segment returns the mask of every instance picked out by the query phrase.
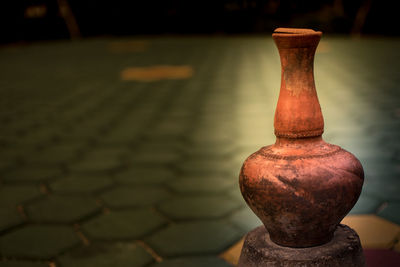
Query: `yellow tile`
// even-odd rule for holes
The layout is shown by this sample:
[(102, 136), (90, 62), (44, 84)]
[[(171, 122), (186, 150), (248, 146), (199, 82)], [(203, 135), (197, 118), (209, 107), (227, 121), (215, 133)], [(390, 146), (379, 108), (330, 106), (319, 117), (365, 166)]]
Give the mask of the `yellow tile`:
[(397, 237), (400, 233), (400, 226), (376, 216), (372, 215), (351, 215), (346, 217), (345, 217), (341, 223), (349, 226), (355, 230), (359, 234), (360, 238), (363, 248), (390, 248), (394, 246)]
[(230, 263), (235, 266), (238, 264), (239, 259), (241, 251), (243, 245), (244, 239), (241, 239), (241, 240), (232, 246), (219, 256), (222, 258), (229, 263)]
[(118, 41), (109, 43), (109, 50), (112, 52), (116, 53), (135, 52), (142, 52), (146, 50), (149, 45), (149, 41), (139, 40), (134, 40), (130, 41)]
[(135, 80), (147, 82), (155, 81), (165, 79), (183, 79), (190, 78), (193, 74), (193, 67), (186, 65), (177, 66), (163, 65), (154, 65), (156, 66), (144, 67), (133, 67), (124, 69), (121, 73), (121, 80)]
[(398, 252), (400, 252), (400, 234), (399, 234), (396, 239), (397, 242), (396, 243), (394, 246), (394, 250)]
[(316, 52), (317, 53), (327, 53), (331, 51), (331, 48), (328, 42), (324, 41), (321, 41), (318, 46)]

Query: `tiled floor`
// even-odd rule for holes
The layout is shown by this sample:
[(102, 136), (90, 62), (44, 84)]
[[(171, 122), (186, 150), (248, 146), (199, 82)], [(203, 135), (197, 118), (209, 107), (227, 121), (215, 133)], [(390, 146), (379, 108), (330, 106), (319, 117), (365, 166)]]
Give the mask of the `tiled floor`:
[[(109, 40), (96, 39), (73, 42), (53, 42), (23, 46), (0, 47), (0, 266), (57, 266), (230, 266), (240, 252), (240, 244), (230, 250), (249, 231), (260, 223), (243, 201), (237, 184), (239, 168), (246, 157), (261, 147), (274, 142), (272, 123), (280, 82), (280, 63), (276, 49), (270, 37), (204, 38), (163, 38)], [(325, 139), (353, 152), (363, 163), (366, 174), (364, 189), (359, 201), (345, 222), (357, 230), (365, 248), (384, 248), (399, 251), (400, 199), (400, 110), (399, 39), (352, 39), (324, 37), (315, 62), (316, 85), (325, 119)], [(137, 73), (132, 74), (132, 68), (139, 68), (147, 78), (136, 80)]]

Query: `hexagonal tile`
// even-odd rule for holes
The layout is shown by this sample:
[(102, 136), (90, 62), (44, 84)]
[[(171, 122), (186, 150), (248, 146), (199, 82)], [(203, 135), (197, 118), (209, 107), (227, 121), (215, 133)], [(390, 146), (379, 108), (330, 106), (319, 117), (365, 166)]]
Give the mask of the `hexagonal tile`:
[(186, 173), (230, 173), (234, 163), (229, 160), (223, 159), (218, 159), (218, 160), (207, 158), (197, 158), (195, 159), (183, 161), (178, 167)]
[(211, 177), (207, 175), (190, 176), (188, 177), (185, 176), (178, 179), (173, 180), (173, 181), (167, 184), (173, 190), (180, 193), (219, 193), (228, 190), (234, 186), (238, 186), (238, 181), (235, 179), (227, 179), (222, 174), (215, 177)]
[(395, 177), (400, 175), (400, 170), (394, 163), (389, 160), (385, 160), (379, 159), (378, 161), (375, 157), (374, 159), (366, 161), (363, 162), (363, 166), (365, 174), (368, 180), (369, 178), (376, 179), (380, 179), (382, 176), (382, 174), (385, 174), (385, 177), (391, 177), (389, 176)]
[(77, 266), (82, 267), (105, 267), (116, 266), (120, 267), (143, 266), (152, 262), (153, 260), (151, 256), (141, 247), (134, 243), (118, 243), (114, 244), (95, 244), (75, 250), (58, 258), (58, 260), (63, 267), (73, 267)]
[(231, 265), (236, 266), (238, 263), (243, 245), (244, 241), (244, 238), (243, 238), (221, 254), (220, 253), (220, 257), (224, 259), (225, 261), (230, 263)]
[(28, 157), (23, 161), (30, 163), (47, 164), (51, 164), (64, 163), (72, 160), (76, 158), (78, 154), (78, 148), (77, 146), (69, 145), (58, 145), (56, 146), (52, 146), (44, 149), (38, 153), (33, 157)]
[(134, 169), (129, 169), (118, 174), (114, 179), (118, 182), (122, 184), (135, 185), (157, 185), (162, 184), (166, 181), (171, 180), (175, 178), (175, 176), (172, 171), (166, 168), (136, 168)]
[(14, 226), (18, 225), (24, 222), (23, 218), (22, 217), (18, 212), (16, 208), (8, 207), (4, 207), (1, 203), (0, 206), (0, 231), (2, 231)]
[(55, 192), (60, 193), (91, 193), (102, 189), (112, 185), (113, 183), (110, 177), (106, 176), (94, 176), (79, 174), (73, 174), (70, 176), (61, 178), (56, 180), (50, 184), (50, 188)]
[(178, 150), (179, 147), (182, 147), (182, 140), (170, 140), (169, 142), (165, 142), (165, 140), (147, 140), (147, 138), (145, 142), (141, 142), (135, 150), (135, 154), (137, 152), (139, 156), (138, 157), (150, 156), (149, 153), (152, 152), (153, 154), (160, 153), (160, 159), (163, 157), (174, 159), (179, 155)]
[(263, 225), (261, 221), (254, 213), (249, 207), (245, 207), (235, 212), (234, 213), (230, 218), (230, 221), (235, 225), (237, 226), (243, 231), (242, 234), (246, 234), (248, 232), (261, 225)]
[(400, 225), (400, 202), (388, 202), (382, 210), (378, 212), (378, 216), (393, 222), (399, 225)]
[(0, 267), (49, 267), (49, 264), (46, 262), (28, 261), (22, 261), (9, 260), (5, 261), (0, 261)]
[(54, 130), (50, 127), (32, 127), (28, 129), (27, 129), (23, 132), (22, 136), (18, 137), (24, 142), (38, 144), (42, 144), (50, 142), (53, 140), (54, 132), (53, 133)]
[(40, 259), (47, 259), (53, 257), (62, 252), (80, 243), (78, 238), (72, 228), (66, 226), (46, 225), (31, 225), (19, 229), (5, 235), (0, 238), (0, 252), (3, 256), (12, 257), (24, 257)]
[(166, 220), (152, 211), (147, 209), (142, 209), (136, 210), (113, 211), (109, 213), (101, 215), (83, 224), (82, 228), (84, 232), (86, 232), (90, 238), (102, 240), (117, 240), (122, 239), (122, 240), (139, 238), (151, 232), (165, 224)]
[(60, 169), (55, 167), (38, 168), (37, 166), (35, 167), (30, 167), (26, 166), (24, 168), (3, 174), (3, 178), (2, 179), (7, 182), (42, 182), (50, 180), (55, 178), (61, 176), (62, 173)]
[(80, 161), (76, 163), (72, 164), (69, 165), (70, 170), (74, 172), (98, 172), (109, 171), (117, 168), (121, 166), (122, 166), (122, 162), (118, 159), (116, 158), (110, 157), (108, 158), (100, 158), (102, 159), (94, 158), (87, 158)]
[(155, 233), (145, 240), (156, 252), (163, 256), (175, 256), (191, 254), (219, 253), (231, 245), (241, 237), (235, 228), (229, 224), (222, 221), (203, 221), (201, 222), (192, 222), (173, 224)]
[(397, 237), (397, 244), (396, 242), (393, 248), (394, 251), (400, 252), (400, 241), (399, 243), (400, 237), (400, 233)]
[(122, 127), (125, 125), (123, 125), (118, 128), (113, 128), (111, 132), (107, 132), (100, 140), (102, 144), (126, 144), (132, 142), (140, 133), (140, 128), (132, 129), (134, 128)]
[(138, 164), (145, 163), (159, 164), (157, 163), (166, 164), (178, 161), (180, 157), (178, 153), (172, 150), (170, 151), (166, 151), (162, 150), (158, 151), (151, 151), (146, 150), (142, 151), (137, 151), (133, 154), (132, 154), (127, 157), (127, 161)]
[(232, 143), (224, 142), (207, 142), (203, 141), (199, 144), (192, 144), (189, 149), (186, 147), (183, 148), (184, 152), (185, 155), (191, 157), (222, 157), (226, 156), (230, 154), (234, 151), (235, 147), (236, 146)]
[(400, 200), (400, 180), (396, 178), (398, 177), (393, 177), (390, 179), (385, 179), (384, 183), (382, 180), (383, 179), (369, 180), (366, 179), (364, 184), (363, 187), (363, 193), (367, 195), (371, 196), (387, 201), (394, 201), (399, 202)]
[(120, 186), (106, 192), (101, 195), (102, 200), (109, 206), (118, 208), (123, 207), (142, 206), (146, 206), (153, 205), (169, 197), (169, 193), (162, 188), (156, 187), (122, 187)]
[(2, 148), (2, 151), (0, 151), (0, 170), (3, 171), (8, 169), (17, 163), (17, 155), (13, 154), (10, 155), (10, 154), (4, 151), (4, 147), (0, 147)]
[(364, 248), (389, 248), (393, 244), (397, 237), (400, 233), (400, 226), (378, 217), (374, 215), (351, 215), (345, 217), (341, 223), (349, 226), (357, 232), (360, 237), (361, 243)]
[(88, 153), (86, 155), (87, 158), (99, 158), (97, 159), (104, 158), (109, 158), (111, 157), (121, 159), (126, 153), (130, 151), (128, 146), (124, 145), (118, 146), (114, 145), (112, 146), (98, 146), (96, 147)]
[(91, 151), (84, 156), (80, 161), (69, 165), (69, 167), (72, 171), (81, 172), (93, 172), (108, 171), (119, 167), (123, 165), (122, 158), (125, 148), (120, 148), (97, 148)]
[(167, 142), (172, 141), (172, 142), (176, 141), (176, 139), (185, 137), (184, 136), (182, 126), (181, 129), (172, 127), (170, 128), (163, 127), (163, 129), (152, 128), (148, 129), (144, 133), (143, 137), (147, 139), (160, 141), (164, 140)]
[[(192, 133), (189, 137), (189, 141), (195, 143), (199, 144), (206, 143), (204, 144), (211, 143), (223, 143), (225, 142), (232, 143), (232, 133), (230, 137), (226, 132), (216, 133), (211, 130), (205, 130), (207, 129), (202, 130), (198, 129)], [(214, 132), (211, 135), (210, 132)]]
[(350, 212), (350, 214), (374, 214), (383, 203), (383, 201), (375, 197), (372, 197), (362, 193), (357, 202)]
[(26, 210), (28, 217), (37, 222), (60, 222), (69, 223), (76, 222), (86, 216), (94, 213), (100, 209), (100, 207), (95, 200), (89, 197), (75, 196), (65, 196), (51, 195), (47, 197), (27, 205)]
[(215, 218), (222, 217), (228, 214), (241, 205), (241, 203), (232, 198), (228, 196), (218, 195), (209, 195), (205, 196), (183, 196), (171, 198), (171, 199), (162, 203), (159, 207), (160, 210), (170, 218), (175, 219), (194, 219)]
[(83, 123), (80, 121), (73, 127), (65, 127), (58, 130), (55, 134), (55, 139), (64, 143), (70, 143), (83, 142), (83, 141), (91, 138), (97, 134), (96, 130), (96, 125), (93, 125), (93, 127), (89, 127), (89, 125), (85, 124), (84, 127), (79, 127), (79, 123)]
[(40, 195), (39, 187), (38, 186), (30, 185), (2, 185), (0, 188), (0, 205), (3, 206), (7, 206), (14, 207), (19, 204), (26, 201), (36, 197)]
[(217, 257), (181, 257), (183, 258), (171, 259), (164, 260), (162, 261), (163, 262), (151, 264), (150, 267), (180, 267), (184, 266), (197, 267), (203, 267), (207, 266), (212, 267), (233, 267), (225, 261), (224, 260)]

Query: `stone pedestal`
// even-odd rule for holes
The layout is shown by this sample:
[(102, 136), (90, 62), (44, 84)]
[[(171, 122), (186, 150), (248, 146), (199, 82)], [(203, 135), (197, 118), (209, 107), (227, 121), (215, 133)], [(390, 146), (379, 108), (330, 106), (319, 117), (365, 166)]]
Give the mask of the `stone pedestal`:
[(334, 237), (331, 241), (323, 245), (305, 248), (293, 248), (280, 246), (271, 241), (269, 235), (264, 226), (257, 227), (246, 235), (239, 262), (238, 267), (290, 267), (294, 266), (309, 267), (313, 267), (317, 266), (324, 267), (342, 267), (349, 266), (358, 267), (365, 266), (365, 260), (359, 238), (355, 231), (345, 225), (339, 225), (334, 233)]

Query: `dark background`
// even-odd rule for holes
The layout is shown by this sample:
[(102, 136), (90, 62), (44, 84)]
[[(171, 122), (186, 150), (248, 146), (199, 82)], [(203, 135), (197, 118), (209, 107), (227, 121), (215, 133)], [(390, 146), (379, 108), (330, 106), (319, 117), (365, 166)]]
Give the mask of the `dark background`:
[[(115, 0), (111, 1), (87, 0), (20, 0), (1, 3), (1, 11), (0, 22), (2, 43), (39, 40), (62, 39), (73, 37), (136, 35), (153, 34), (258, 34), (269, 33), (278, 26), (299, 27), (306, 27), (321, 30), (325, 33), (331, 33), (361, 35), (399, 35), (398, 22), (398, 11), (394, 6), (396, 1), (351, 0), (302, 0), (298, 1), (290, 0), (182, 0), (157, 0), (137, 1)], [(60, 7), (64, 6), (70, 11), (63, 15)], [(67, 27), (71, 20), (78, 27)], [(37, 6), (41, 11), (37, 12), (33, 11)]]

